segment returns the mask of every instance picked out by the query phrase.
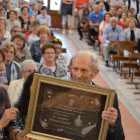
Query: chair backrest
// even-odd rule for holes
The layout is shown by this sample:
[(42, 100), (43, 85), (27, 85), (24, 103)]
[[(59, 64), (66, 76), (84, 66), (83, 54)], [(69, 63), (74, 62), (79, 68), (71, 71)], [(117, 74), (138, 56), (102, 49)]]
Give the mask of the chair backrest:
[(96, 30), (99, 34), (99, 25), (95, 25), (97, 24), (91, 26), (93, 27), (91, 28), (96, 29)]
[(66, 48), (62, 48), (61, 54), (62, 53), (67, 53), (67, 49)]
[(140, 65), (140, 53), (130, 53), (130, 57), (132, 58), (136, 58), (138, 61), (138, 65)]

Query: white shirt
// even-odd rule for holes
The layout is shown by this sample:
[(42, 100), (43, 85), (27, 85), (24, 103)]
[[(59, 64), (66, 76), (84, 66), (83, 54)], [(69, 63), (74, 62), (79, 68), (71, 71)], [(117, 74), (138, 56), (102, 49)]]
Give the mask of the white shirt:
[(110, 5), (117, 5), (125, 3), (122, 1), (124, 0), (110, 0)]
[[(131, 0), (130, 8), (134, 8), (135, 10), (135, 14), (136, 16), (137, 12), (136, 0), (135, 1)], [(128, 1), (126, 1), (127, 9), (128, 11)]]

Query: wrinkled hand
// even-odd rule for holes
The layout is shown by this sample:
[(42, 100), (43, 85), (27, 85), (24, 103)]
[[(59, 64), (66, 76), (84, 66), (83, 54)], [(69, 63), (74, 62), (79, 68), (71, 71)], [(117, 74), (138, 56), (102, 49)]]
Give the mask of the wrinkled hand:
[(108, 111), (103, 111), (102, 114), (102, 119), (103, 119), (109, 122), (109, 123), (112, 128), (116, 126), (115, 125), (118, 115), (118, 112), (115, 108), (111, 107), (110, 107), (106, 110)]
[(17, 114), (18, 113), (19, 113), (18, 109), (14, 108), (8, 108), (10, 109), (6, 109), (1, 119), (0, 120), (0, 124), (2, 128), (6, 127), (9, 123), (10, 121), (14, 121)]
[(16, 138), (16, 140), (33, 140), (33, 139), (26, 136), (24, 136), (24, 131), (20, 131), (22, 132), (19, 132)]

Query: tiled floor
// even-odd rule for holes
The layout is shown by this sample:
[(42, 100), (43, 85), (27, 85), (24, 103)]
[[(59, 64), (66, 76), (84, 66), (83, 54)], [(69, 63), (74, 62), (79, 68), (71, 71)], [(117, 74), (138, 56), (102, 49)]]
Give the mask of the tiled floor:
[[(127, 85), (126, 83), (127, 79), (125, 79), (116, 74), (112, 69), (113, 68), (107, 68), (104, 66), (104, 62), (102, 61), (100, 55), (99, 57), (99, 65), (100, 73), (94, 80), (97, 85), (99, 85), (103, 87), (109, 87), (115, 89), (117, 92), (119, 100), (119, 105), (122, 117), (122, 122), (126, 138), (126, 140), (140, 140), (140, 95), (133, 95), (133, 91), (139, 91), (137, 90), (136, 90), (134, 85)], [(93, 51), (97, 53), (99, 53), (96, 51), (92, 49), (94, 48), (89, 46), (84, 42), (86, 41), (81, 41), (80, 42), (79, 37), (76, 31), (73, 32), (73, 35), (67, 35), (69, 34), (63, 35), (62, 35), (60, 30), (56, 30), (58, 31), (54, 31), (56, 37), (62, 40), (63, 40), (63, 46), (67, 48), (67, 52), (66, 54), (68, 58), (69, 61), (71, 57), (71, 56), (75, 55), (78, 51), (82, 50), (86, 50)]]

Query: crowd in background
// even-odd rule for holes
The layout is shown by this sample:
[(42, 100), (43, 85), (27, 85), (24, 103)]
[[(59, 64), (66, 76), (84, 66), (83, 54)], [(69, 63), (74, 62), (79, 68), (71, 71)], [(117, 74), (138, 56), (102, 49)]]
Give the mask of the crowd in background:
[[(71, 66), (74, 64), (73, 73), (78, 71), (80, 69), (76, 64), (80, 65), (82, 58), (81, 56), (90, 56), (85, 65), (90, 62), (91, 56), (93, 59), (93, 63), (97, 70), (97, 58), (92, 54), (84, 52), (77, 55), (72, 59), (68, 67), (67, 57), (61, 53), (63, 44), (62, 40), (56, 38), (51, 41), (51, 36), (53, 36), (53, 32), (51, 29), (51, 15), (47, 15), (47, 7), (43, 6), (44, 2), (43, 0), (38, 0), (20, 1), (18, 0), (4, 1), (0, 3), (0, 107), (2, 106), (2, 110), (0, 110), (0, 134), (3, 140), (6, 135), (10, 139), (14, 138), (21, 140), (21, 137), (25, 135), (20, 130), (25, 130), (26, 119), (32, 87), (32, 84), (34, 73), (38, 73), (49, 76), (61, 78), (66, 77), (75, 81), (78, 81), (71, 72), (72, 70)], [(114, 0), (106, 1), (102, 0), (95, 3), (91, 3), (87, 0), (77, 0), (75, 6), (77, 9), (77, 15), (78, 24), (77, 28), (81, 41), (83, 38), (82, 29), (87, 27), (87, 23), (81, 21), (84, 20), (88, 20), (89, 40), (90, 40), (89, 45), (93, 45), (95, 43), (93, 36), (97, 34), (96, 29), (92, 28), (92, 25), (99, 25), (100, 34), (99, 36), (99, 40), (103, 46), (102, 51), (105, 58), (105, 65), (109, 67), (108, 60), (108, 54), (110, 50), (118, 51), (117, 47), (110, 44), (110, 40), (116, 40), (137, 41), (140, 37), (140, 26), (139, 1), (133, 0), (126, 1), (126, 5), (122, 0)], [(68, 33), (72, 35), (71, 22), (71, 18), (73, 14), (73, 0), (62, 0), (60, 10), (60, 14), (62, 18), (62, 33), (66, 34), (66, 21), (68, 26)], [(109, 122), (112, 130), (109, 130), (107, 140), (117, 139), (124, 140), (124, 136), (120, 118), (116, 121), (117, 117), (115, 115), (115, 121)], [(93, 72), (88, 80), (86, 76), (79, 82), (82, 82), (90, 84), (92, 80), (99, 72), (86, 69), (80, 70), (86, 75), (86, 73)], [(116, 112), (117, 109), (119, 118), (120, 116), (117, 101), (117, 97), (116, 97), (114, 106), (116, 110), (111, 109), (107, 111)], [(8, 119), (3, 119), (12, 113), (12, 116)], [(107, 120), (106, 116), (106, 112), (103, 113), (103, 118)], [(120, 129), (117, 131), (112, 131), (115, 129)], [(120, 131), (122, 133), (115, 133)], [(2, 97), (5, 100), (1, 100)], [(28, 139), (26, 136), (24, 139)], [(10, 108), (11, 106), (15, 108)]]

